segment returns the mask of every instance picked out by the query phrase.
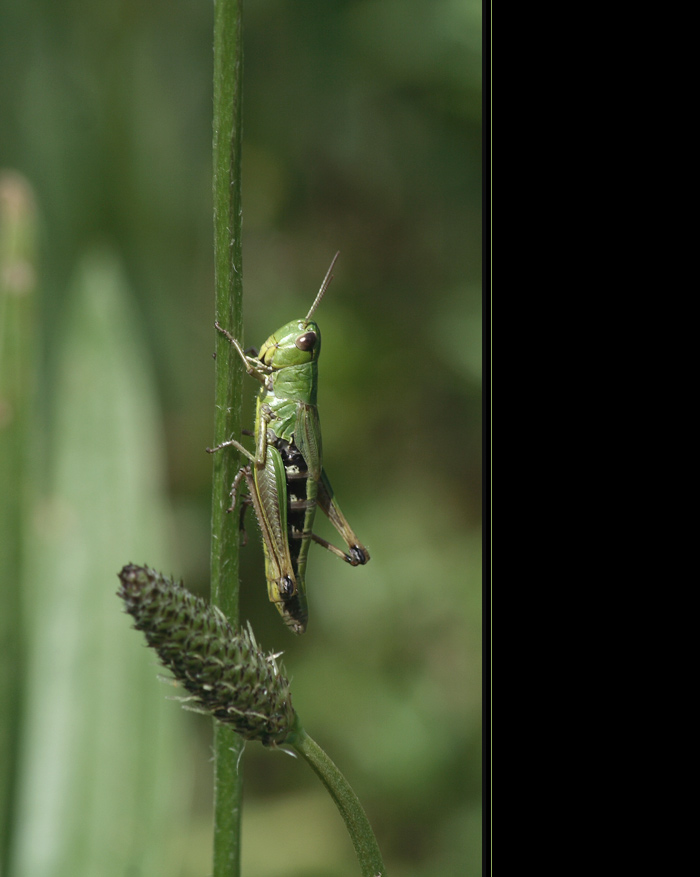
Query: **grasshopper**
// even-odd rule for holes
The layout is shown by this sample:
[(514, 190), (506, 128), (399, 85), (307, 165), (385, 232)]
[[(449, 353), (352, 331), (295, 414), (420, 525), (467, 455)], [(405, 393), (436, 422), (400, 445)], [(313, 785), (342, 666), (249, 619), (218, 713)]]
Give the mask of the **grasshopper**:
[[(317, 403), (318, 361), (321, 345), (320, 329), (312, 317), (332, 279), (332, 270), (340, 253), (336, 253), (311, 308), (305, 318), (291, 321), (272, 334), (257, 353), (244, 351), (240, 343), (216, 321), (215, 327), (235, 348), (249, 374), (261, 383), (257, 400), (255, 422), (255, 453), (251, 452), (233, 438), (207, 450), (210, 454), (227, 447), (235, 447), (250, 461), (236, 473), (231, 491), (232, 503), (228, 511), (233, 511), (239, 486), (245, 480), (250, 497), (243, 501), (252, 504), (262, 532), (268, 595), (293, 633), (300, 634), (306, 630), (308, 614), (305, 586), (305, 574), (310, 543), (316, 542), (353, 566), (365, 564), (370, 558), (369, 552), (359, 541), (336, 502), (333, 491), (322, 464), (321, 431)], [(317, 505), (325, 513), (347, 546), (347, 553), (312, 532)]]

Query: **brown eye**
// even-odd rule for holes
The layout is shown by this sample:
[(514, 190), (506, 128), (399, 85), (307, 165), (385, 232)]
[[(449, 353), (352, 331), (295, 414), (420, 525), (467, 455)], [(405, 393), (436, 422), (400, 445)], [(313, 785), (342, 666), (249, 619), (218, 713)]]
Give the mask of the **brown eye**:
[(308, 351), (313, 349), (317, 342), (317, 335), (314, 331), (309, 331), (298, 337), (295, 342), (295, 346), (302, 351)]

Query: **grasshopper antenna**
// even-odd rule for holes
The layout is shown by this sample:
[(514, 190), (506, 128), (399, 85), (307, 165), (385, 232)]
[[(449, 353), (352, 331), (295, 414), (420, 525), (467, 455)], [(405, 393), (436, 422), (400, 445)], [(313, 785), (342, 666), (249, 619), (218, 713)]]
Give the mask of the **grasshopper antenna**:
[(333, 278), (332, 271), (339, 255), (339, 251), (337, 251), (332, 261), (316, 297), (305, 319), (304, 324), (308, 323), (324, 295)]

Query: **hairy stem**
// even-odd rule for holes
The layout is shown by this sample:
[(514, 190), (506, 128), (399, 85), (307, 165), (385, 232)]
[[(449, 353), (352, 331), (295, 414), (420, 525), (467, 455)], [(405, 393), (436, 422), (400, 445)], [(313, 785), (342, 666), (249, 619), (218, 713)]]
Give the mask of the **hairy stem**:
[[(214, 47), (213, 197), (214, 211), (216, 319), (236, 337), (241, 337), (242, 282), (241, 233), (241, 97), (242, 81), (241, 0), (215, 0)], [(213, 877), (237, 877), (240, 873), (240, 839), (242, 780), (238, 768), (243, 741), (232, 728), (215, 722), (215, 812)], [(238, 531), (226, 512), (229, 502), (229, 491), (239, 463), (237, 453), (227, 450), (214, 456), (211, 569), (212, 602), (221, 609), (234, 628), (238, 627)], [(216, 332), (215, 444), (239, 432), (241, 412), (241, 367), (234, 350), (220, 334)]]

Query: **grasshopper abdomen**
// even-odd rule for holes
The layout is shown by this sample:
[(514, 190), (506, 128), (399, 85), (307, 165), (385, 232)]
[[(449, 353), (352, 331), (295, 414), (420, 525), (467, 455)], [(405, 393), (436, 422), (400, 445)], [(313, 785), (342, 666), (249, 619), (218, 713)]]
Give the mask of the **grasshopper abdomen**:
[(293, 441), (289, 442), (283, 439), (277, 439), (276, 446), (280, 453), (285, 469), (286, 477), (288, 506), (287, 517), (290, 554), (295, 575), (299, 587), (302, 591), (305, 586), (305, 568), (312, 535), (314, 519), (317, 506), (317, 485), (311, 477), (305, 459)]

